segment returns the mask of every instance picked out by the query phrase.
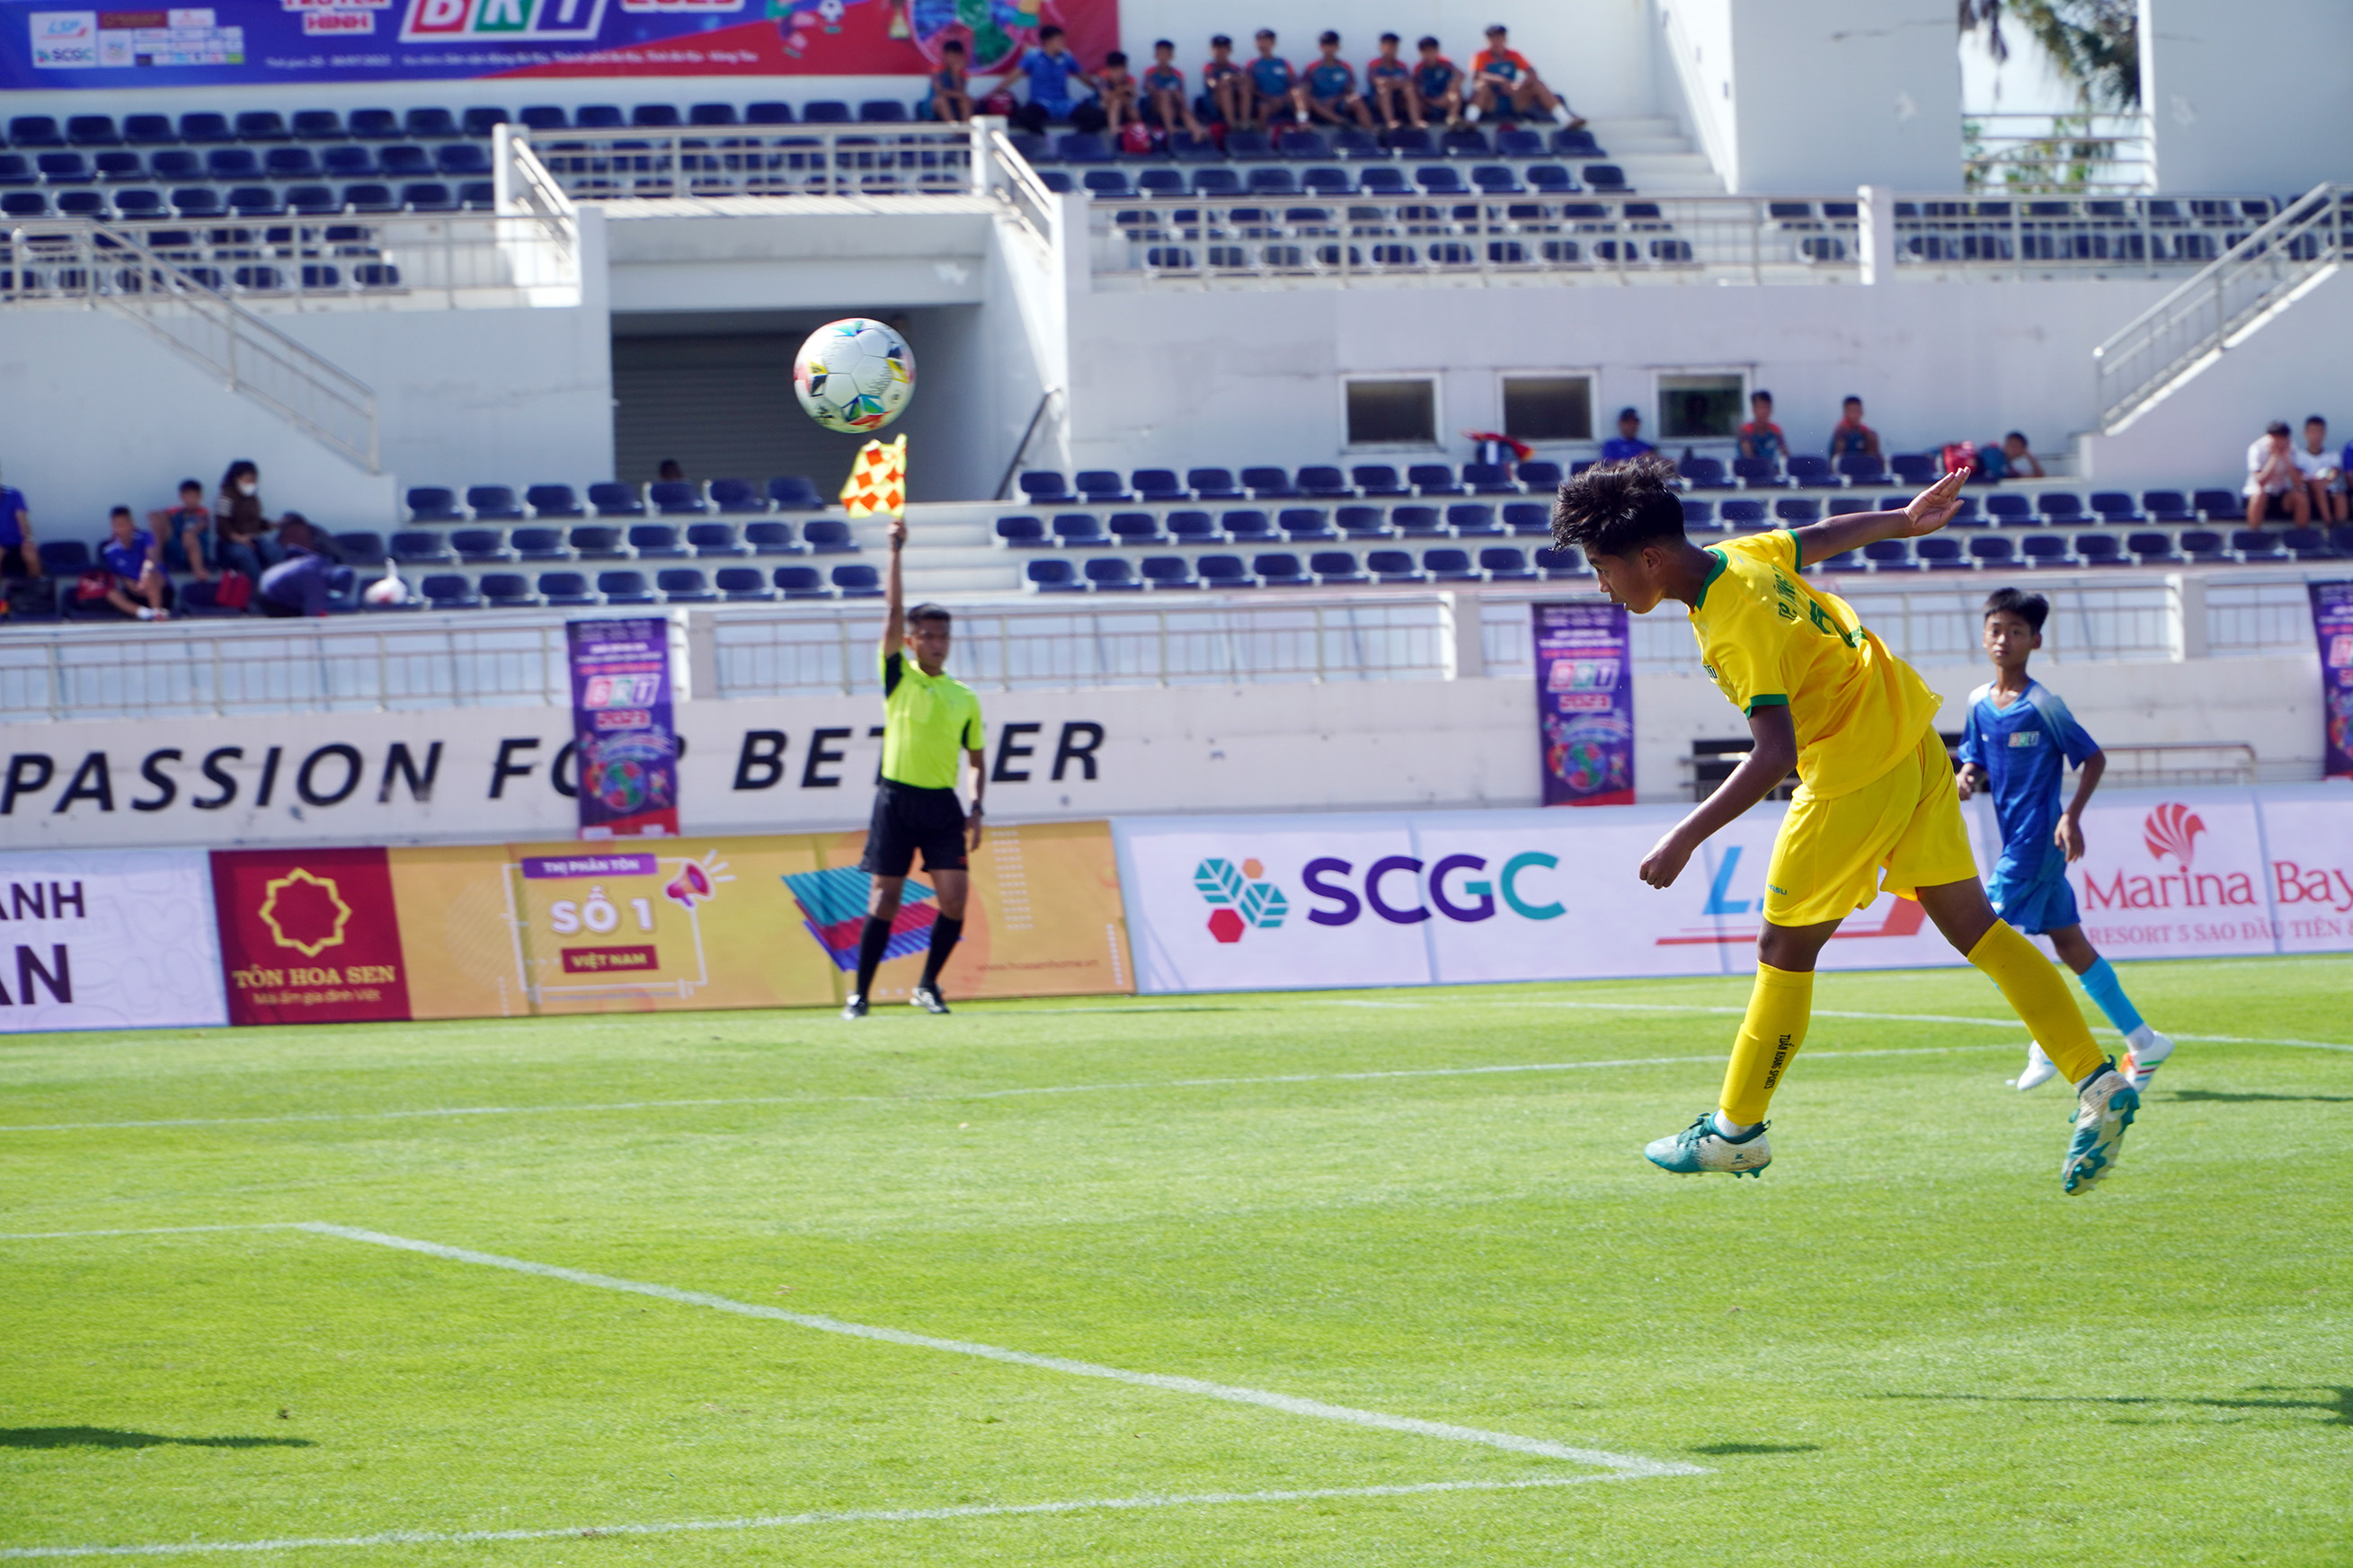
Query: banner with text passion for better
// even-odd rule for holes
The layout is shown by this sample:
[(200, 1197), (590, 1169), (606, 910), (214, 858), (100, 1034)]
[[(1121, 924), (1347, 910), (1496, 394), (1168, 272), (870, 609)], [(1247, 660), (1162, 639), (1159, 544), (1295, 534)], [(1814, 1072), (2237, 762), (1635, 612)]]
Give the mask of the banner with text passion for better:
[(2324, 777), (2353, 777), (2353, 582), (2314, 582), (2308, 584), (2313, 619), (2318, 647), (2323, 689)]
[(470, 79), (757, 76), (923, 76), (937, 67), (944, 42), (965, 42), (975, 73), (1009, 72), (1048, 23), (1064, 26), (1072, 49), (1090, 68), (1119, 43), (1117, 0), (226, 0), (210, 6), (101, 10), (23, 0), (0, 7), (0, 89), (91, 89), (118, 93), (144, 87)]
[(584, 840), (675, 837), (679, 834), (678, 742), (674, 728), (668, 619), (655, 616), (570, 622), (566, 627), (573, 697), (579, 834)]
[(1543, 803), (1546, 806), (1631, 805), (1635, 797), (1631, 659), (1627, 610), (1620, 605), (1589, 603), (1532, 605), (1535, 681), (1543, 767)]

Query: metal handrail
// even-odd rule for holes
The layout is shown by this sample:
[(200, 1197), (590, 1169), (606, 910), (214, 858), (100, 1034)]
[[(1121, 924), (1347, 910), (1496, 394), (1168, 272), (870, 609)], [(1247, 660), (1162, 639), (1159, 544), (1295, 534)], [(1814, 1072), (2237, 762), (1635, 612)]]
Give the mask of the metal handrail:
[(1014, 216), (1044, 253), (1050, 254), (1055, 230), (1056, 198), (1026, 158), (1012, 145), (1001, 118), (987, 117), (976, 121), (976, 135), (984, 139), (987, 149), (988, 193), (1008, 204)]
[(504, 127), (510, 142), (528, 143), (554, 185), (573, 199), (659, 199), (686, 196), (826, 195), (967, 195), (971, 189), (972, 133), (965, 124), (884, 123), (631, 127), (533, 131), (522, 126)]
[(2344, 208), (2353, 187), (2325, 182), (2299, 197), (2094, 348), (2093, 357), (2103, 430), (2114, 432), (2147, 405), (2183, 372), (2228, 348), (2233, 336), (2292, 292), (2342, 261), (2346, 244)]

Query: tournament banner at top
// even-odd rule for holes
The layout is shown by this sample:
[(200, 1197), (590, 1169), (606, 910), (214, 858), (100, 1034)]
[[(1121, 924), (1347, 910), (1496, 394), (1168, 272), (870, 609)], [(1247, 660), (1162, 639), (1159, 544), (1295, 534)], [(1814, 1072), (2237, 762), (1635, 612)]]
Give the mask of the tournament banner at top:
[(678, 837), (678, 742), (673, 722), (668, 621), (659, 616), (570, 622), (566, 629), (572, 678), (580, 837), (585, 839)]
[(1631, 805), (1635, 799), (1630, 634), (1626, 608), (1614, 604), (1538, 604), (1533, 605), (1535, 686), (1539, 713), (1544, 806)]
[(1117, 0), (238, 0), (209, 6), (71, 10), (37, 1), (0, 6), (0, 89), (125, 89), (259, 83), (490, 79), (741, 76), (925, 76), (938, 66), (942, 43), (963, 40), (976, 75), (1010, 72), (1046, 24), (1063, 26), (1073, 51), (1091, 67), (1118, 44)]
[(2325, 778), (2353, 777), (2353, 582), (2312, 582), (2308, 586), (2322, 673)]

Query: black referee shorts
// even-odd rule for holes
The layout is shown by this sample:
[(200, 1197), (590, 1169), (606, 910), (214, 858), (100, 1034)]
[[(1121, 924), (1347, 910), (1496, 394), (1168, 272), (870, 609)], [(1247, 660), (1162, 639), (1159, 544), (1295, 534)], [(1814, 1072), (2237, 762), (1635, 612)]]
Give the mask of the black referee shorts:
[(879, 782), (866, 847), (860, 868), (872, 876), (898, 878), (908, 874), (916, 850), (921, 849), (926, 872), (967, 869), (965, 816), (954, 788), (923, 789), (886, 779)]

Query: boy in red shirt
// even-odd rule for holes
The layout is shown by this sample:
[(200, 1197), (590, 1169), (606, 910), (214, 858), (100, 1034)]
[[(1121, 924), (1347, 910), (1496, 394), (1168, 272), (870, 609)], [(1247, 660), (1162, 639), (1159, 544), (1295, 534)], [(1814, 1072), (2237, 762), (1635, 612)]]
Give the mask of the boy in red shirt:
[(1470, 71), (1473, 85), (1473, 104), (1483, 120), (1493, 120), (1505, 105), (1510, 115), (1525, 118), (1537, 107), (1548, 116), (1567, 112), (1568, 130), (1582, 128), (1588, 121), (1565, 109), (1558, 96), (1544, 83), (1529, 61), (1508, 47), (1507, 29), (1500, 24), (1486, 28), (1487, 47), (1474, 57)]
[(1229, 127), (1248, 126), (1245, 84), (1240, 67), (1231, 59), (1232, 39), (1222, 33), (1210, 39), (1211, 57), (1203, 68), (1204, 88), (1217, 118)]
[(1780, 427), (1772, 421), (1773, 399), (1769, 391), (1758, 390), (1751, 395), (1752, 420), (1740, 426), (1737, 435), (1740, 453), (1743, 457), (1769, 458), (1777, 462), (1786, 459), (1788, 450), (1786, 437)]
[(1379, 53), (1365, 68), (1367, 93), (1386, 129), (1397, 129), (1401, 122), (1421, 129), (1425, 124), (1419, 100), (1413, 88), (1413, 69), (1398, 55), (1401, 40), (1397, 33), (1383, 33), (1379, 39)]
[(1162, 129), (1175, 131), (1179, 125), (1197, 139), (1205, 135), (1205, 130), (1187, 104), (1184, 74), (1173, 63), (1175, 46), (1171, 40), (1160, 39), (1154, 44), (1154, 62), (1140, 78), (1145, 102)]

